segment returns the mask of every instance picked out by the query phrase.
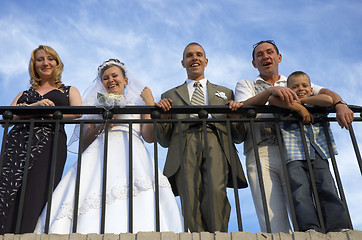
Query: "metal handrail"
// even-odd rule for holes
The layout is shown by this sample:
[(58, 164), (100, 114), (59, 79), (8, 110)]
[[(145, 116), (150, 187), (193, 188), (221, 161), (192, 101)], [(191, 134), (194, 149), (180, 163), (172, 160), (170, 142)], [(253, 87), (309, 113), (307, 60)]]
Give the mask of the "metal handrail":
[[(216, 113), (225, 114), (233, 114), (237, 113), (242, 114), (242, 118), (216, 119), (186, 119), (182, 120), (170, 119), (160, 119), (160, 115), (164, 112), (160, 109), (152, 106), (127, 106), (122, 108), (118, 107), (111, 109), (106, 109), (86, 106), (72, 107), (26, 107), (14, 106), (4, 107), (0, 106), (0, 113), (4, 117), (0, 122), (4, 126), (4, 130), (1, 151), (0, 164), (2, 164), (6, 135), (12, 124), (27, 123), (36, 123), (44, 121), (57, 124), (56, 132), (59, 131), (59, 124), (77, 124), (102, 123), (106, 122), (106, 130), (108, 124), (119, 123), (128, 123), (131, 130), (132, 124), (145, 123), (152, 123), (156, 128), (158, 123), (174, 123), (179, 125), (188, 123), (201, 122), (206, 130), (206, 124), (210, 123), (225, 122), (227, 126), (228, 131), (230, 131), (230, 123), (235, 122), (241, 122), (250, 124), (252, 130), (254, 124), (258, 122), (274, 122), (277, 126), (277, 122), (286, 121), (296, 121), (296, 117), (287, 117), (282, 119), (273, 117), (265, 118), (256, 118), (257, 114), (269, 113), (278, 114), (288, 114), (293, 113), (289, 110), (270, 106), (245, 106), (236, 111), (232, 111), (226, 106), (191, 106), (187, 107), (175, 106), (167, 113), (174, 114), (184, 114), (199, 113), (203, 111), (204, 115)], [(63, 119), (64, 114), (102, 114), (106, 120), (98, 119)], [(138, 119), (111, 119), (113, 114), (151, 114), (152, 119), (148, 120)], [(359, 166), (362, 174), (362, 161), (355, 135), (351, 124), (350, 131), (351, 139)], [(242, 220), (237, 187), (234, 184), (234, 196), (236, 199), (236, 211), (239, 231), (243, 231)], [(155, 176), (157, 177), (156, 182), (156, 231), (160, 231), (159, 205), (158, 173), (156, 169)], [(335, 113), (335, 108), (308, 107), (308, 110), (313, 113)], [(358, 122), (362, 121), (362, 107), (359, 106), (349, 105), (350, 109), (361, 116), (355, 116), (353, 121)], [(104, 234), (105, 214), (105, 191), (102, 198), (102, 220), (100, 232)], [(13, 116), (18, 114), (44, 116), (44, 119), (40, 118), (22, 119), (13, 120)], [(158, 158), (157, 147), (157, 133), (155, 133), (154, 147), (155, 169), (158, 168), (157, 162)], [(338, 174), (336, 174), (338, 186), (344, 205), (346, 202), (341, 183)], [(265, 209), (265, 215), (268, 233), (271, 231), (270, 224), (268, 217), (268, 213)], [(295, 230), (297, 230), (296, 219), (292, 210), (292, 222)], [(129, 228), (129, 232), (132, 232), (132, 211), (130, 211), (129, 217), (130, 221)], [(336, 117), (326, 117), (322, 120), (330, 122), (336, 121)], [(79, 172), (76, 177), (79, 178), (81, 163), (81, 155), (79, 152), (78, 156)], [(75, 190), (75, 194), (79, 194), (79, 180)], [(16, 233), (19, 232), (21, 222), (18, 221)], [(232, 170), (233, 181), (236, 181), (236, 173)], [(105, 176), (103, 182), (103, 189), (107, 188)], [(132, 198), (130, 193), (129, 205), (132, 209)], [(130, 151), (130, 166), (132, 166), (132, 151)], [(333, 169), (338, 173), (337, 165), (333, 164)], [(74, 213), (74, 219), (77, 219), (77, 211), (75, 208)], [(48, 209), (47, 218), (47, 224), (49, 220), (50, 209)], [(76, 232), (76, 221), (73, 225), (73, 232)], [(107, 156), (106, 155), (103, 160), (105, 165), (107, 162)], [(49, 182), (54, 182), (53, 173)], [(56, 152), (53, 152), (53, 159), (56, 159)], [(258, 163), (258, 154), (256, 150), (255, 155)], [(54, 190), (52, 183), (48, 189)], [(132, 183), (128, 192), (132, 193)], [(47, 198), (51, 203), (51, 193)], [(79, 142), (79, 148), (81, 148), (83, 143)], [(263, 197), (262, 197), (264, 205), (267, 203)], [(132, 181), (132, 173), (130, 173), (130, 181)], [(74, 206), (78, 206), (77, 199)], [(104, 150), (107, 153), (107, 144)], [(261, 175), (258, 176), (261, 184)], [(185, 187), (187, 184), (187, 179), (185, 179)], [(280, 136), (278, 136), (279, 143), (280, 145)], [(184, 167), (181, 162), (182, 171)], [(257, 164), (259, 171), (261, 167)], [(350, 226), (352, 229), (352, 224), (350, 220)], [(46, 226), (46, 233), (48, 230), (48, 226)], [(229, 142), (231, 137), (229, 132)], [(107, 174), (105, 170), (103, 176)], [(180, 151), (181, 156), (184, 154)], [(184, 226), (187, 227), (186, 221)], [(213, 225), (215, 220), (212, 220)], [(263, 192), (263, 185), (261, 189)]]

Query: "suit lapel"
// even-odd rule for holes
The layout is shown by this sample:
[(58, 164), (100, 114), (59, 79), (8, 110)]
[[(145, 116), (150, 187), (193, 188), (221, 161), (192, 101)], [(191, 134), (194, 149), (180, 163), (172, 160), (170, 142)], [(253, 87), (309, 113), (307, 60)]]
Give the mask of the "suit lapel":
[[(213, 84), (208, 81), (207, 83), (208, 89), (209, 105), (223, 105), (227, 102), (225, 100), (216, 95), (217, 92), (223, 90), (219, 88), (219, 86)], [(213, 118), (223, 118), (226, 116), (223, 114), (211, 114)]]
[(184, 102), (188, 105), (192, 104), (190, 102), (189, 95), (186, 82), (185, 83), (179, 86), (176, 90), (176, 92)]
[(217, 90), (218, 89), (214, 86), (216, 85), (211, 84), (208, 80), (207, 82), (208, 96), (209, 101), (209, 105), (213, 105), (214, 103)]

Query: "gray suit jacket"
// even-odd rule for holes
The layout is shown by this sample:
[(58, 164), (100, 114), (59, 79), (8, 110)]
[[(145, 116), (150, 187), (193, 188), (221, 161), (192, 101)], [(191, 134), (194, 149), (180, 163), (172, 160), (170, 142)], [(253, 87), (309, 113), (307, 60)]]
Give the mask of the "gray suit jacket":
[[(177, 172), (180, 167), (179, 138), (180, 131), (184, 142), (180, 145), (185, 147), (185, 142), (188, 134), (189, 124), (181, 124), (181, 130), (176, 123), (166, 123), (158, 125), (158, 141), (161, 146), (169, 148), (164, 169), (164, 175), (170, 178)], [(244, 188), (248, 186), (245, 177), (236, 149), (234, 144), (228, 142), (227, 129), (226, 124), (221, 122), (217, 123), (214, 123), (220, 141), (219, 143), (224, 152), (229, 165), (230, 172), (229, 177), (228, 186), (233, 188), (231, 172), (231, 157), (233, 156), (235, 160), (237, 179), (237, 184), (239, 188)], [(233, 91), (227, 88), (213, 84), (208, 81), (207, 84), (209, 105), (222, 105), (224, 106), (227, 101), (234, 99)], [(169, 90), (161, 95), (161, 98), (170, 98), (173, 102), (173, 106), (190, 106), (190, 100), (186, 82), (181, 85)], [(246, 133), (245, 125), (240, 123), (232, 123), (231, 128), (233, 141), (236, 143), (240, 143), (244, 140)], [(173, 114), (170, 118), (177, 119), (189, 119), (191, 114)], [(212, 118), (219, 119), (227, 118), (226, 114), (212, 114)], [(227, 100), (215, 95), (217, 91), (226, 93)], [(171, 184), (175, 193), (178, 192), (171, 178), (170, 180)], [(231, 151), (229, 145), (232, 144)]]

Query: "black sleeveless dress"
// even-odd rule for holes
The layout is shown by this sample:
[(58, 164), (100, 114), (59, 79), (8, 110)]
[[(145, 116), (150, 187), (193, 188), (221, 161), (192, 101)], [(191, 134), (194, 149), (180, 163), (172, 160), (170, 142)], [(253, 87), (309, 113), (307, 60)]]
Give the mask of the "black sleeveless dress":
[[(48, 123), (35, 123), (29, 163), (29, 169), (26, 187), (23, 214), (21, 225), (20, 233), (28, 233), (33, 232), (38, 218), (47, 201), (53, 149), (55, 125)], [(20, 197), (21, 187), (23, 183), (23, 179), (29, 135), (30, 124), (16, 124), (10, 131), (7, 137), (0, 179), (0, 234), (9, 233), (14, 233), (17, 219)], [(52, 90), (42, 96), (32, 89), (23, 92), (17, 103), (26, 103), (30, 104), (38, 101), (42, 99), (50, 99), (57, 106), (69, 106), (69, 94), (70, 86), (64, 86), (57, 89)], [(54, 187), (58, 184), (61, 178), (67, 154), (66, 141), (66, 136), (63, 124), (61, 125), (59, 135), (56, 162), (56, 169)]]

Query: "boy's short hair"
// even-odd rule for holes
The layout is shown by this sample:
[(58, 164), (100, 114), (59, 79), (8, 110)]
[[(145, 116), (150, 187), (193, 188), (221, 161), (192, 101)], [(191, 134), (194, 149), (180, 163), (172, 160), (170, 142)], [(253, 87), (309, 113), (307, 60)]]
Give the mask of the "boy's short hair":
[(311, 84), (311, 82), (309, 77), (305, 72), (301, 71), (296, 71), (292, 73), (288, 76), (287, 81), (287, 87), (289, 84), (289, 82), (292, 78), (300, 76), (306, 76), (308, 78), (310, 86)]

